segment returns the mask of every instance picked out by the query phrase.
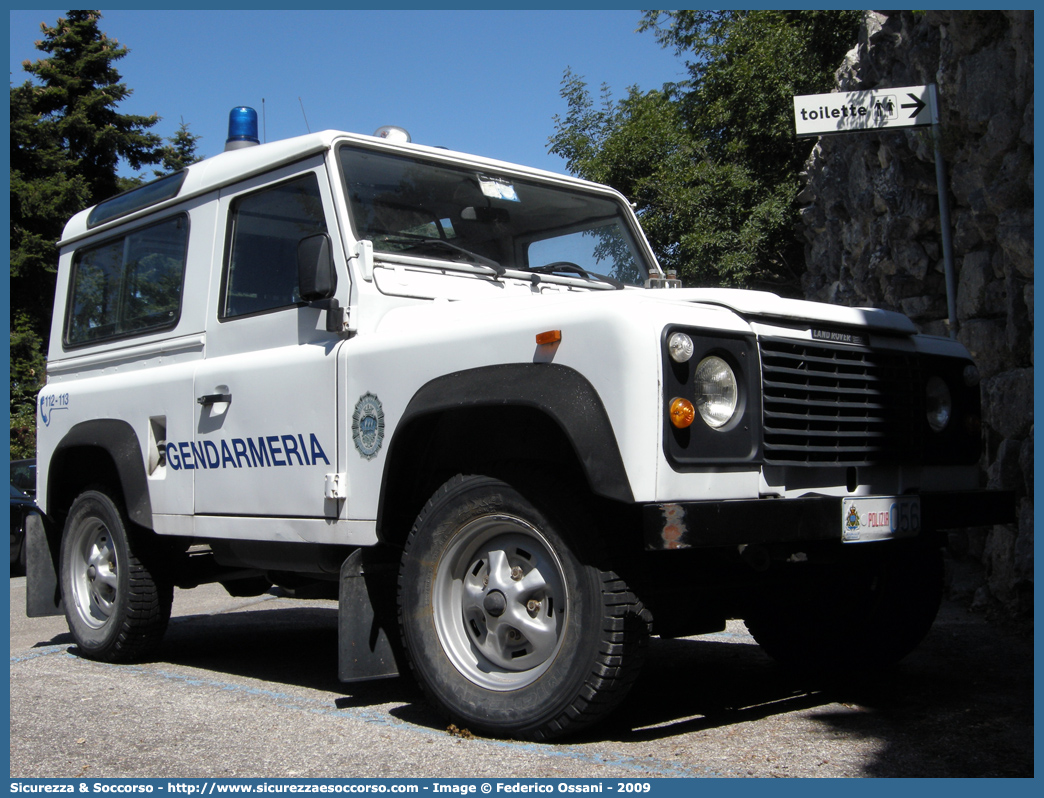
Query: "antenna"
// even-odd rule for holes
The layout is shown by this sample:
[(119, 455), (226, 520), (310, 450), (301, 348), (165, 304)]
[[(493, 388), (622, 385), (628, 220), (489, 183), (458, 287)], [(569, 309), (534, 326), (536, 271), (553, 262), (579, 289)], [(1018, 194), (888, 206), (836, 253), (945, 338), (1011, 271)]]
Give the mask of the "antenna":
[(307, 131), (310, 133), (310, 128), (308, 124), (307, 116), (306, 116), (304, 108), (303, 103), (299, 95), (299, 101), (306, 126)]
[(265, 98), (262, 98), (262, 124), (263, 142), (267, 142), (266, 122), (265, 103)]

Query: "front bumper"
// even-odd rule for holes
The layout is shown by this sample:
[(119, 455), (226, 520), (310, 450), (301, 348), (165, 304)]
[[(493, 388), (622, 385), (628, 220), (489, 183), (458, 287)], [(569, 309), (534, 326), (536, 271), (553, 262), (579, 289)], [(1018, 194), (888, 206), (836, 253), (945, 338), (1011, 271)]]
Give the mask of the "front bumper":
[[(843, 524), (842, 497), (814, 497), (795, 499), (772, 498), (734, 501), (651, 504), (643, 508), (644, 547), (650, 551), (760, 544), (841, 541)], [(1017, 519), (1014, 492), (974, 490), (954, 492), (925, 492), (920, 494), (921, 537), (943, 530), (1011, 523)]]

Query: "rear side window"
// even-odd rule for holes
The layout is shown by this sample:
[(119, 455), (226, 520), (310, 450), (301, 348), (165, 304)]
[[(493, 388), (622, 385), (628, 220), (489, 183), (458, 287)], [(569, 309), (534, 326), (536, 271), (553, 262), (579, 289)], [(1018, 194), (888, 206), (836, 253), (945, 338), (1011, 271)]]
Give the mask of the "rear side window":
[(65, 329), (65, 345), (76, 346), (120, 337), (143, 334), (175, 326), (180, 318), (188, 235), (187, 216), (179, 215), (126, 234), (99, 245), (78, 250), (74, 256), (69, 307)]
[(327, 231), (318, 181), (315, 174), (311, 173), (237, 199), (232, 204), (225, 291), (221, 317), (230, 318), (293, 306), (302, 303), (298, 290), (297, 259), (298, 244), (304, 238)]

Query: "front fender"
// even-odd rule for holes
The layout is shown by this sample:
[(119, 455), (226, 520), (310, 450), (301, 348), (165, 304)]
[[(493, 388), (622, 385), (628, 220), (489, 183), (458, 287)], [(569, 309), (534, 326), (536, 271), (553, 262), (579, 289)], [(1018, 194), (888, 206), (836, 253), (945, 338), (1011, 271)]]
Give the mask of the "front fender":
[[(423, 385), (410, 401), (396, 429), (407, 429), (412, 422), (423, 416), (467, 408), (520, 406), (538, 410), (554, 421), (570, 443), (594, 493), (604, 497), (628, 503), (633, 502), (633, 495), (610, 419), (594, 387), (583, 375), (571, 368), (551, 363), (518, 363), (476, 368), (443, 375)], [(388, 470), (394, 461), (397, 439), (393, 438), (390, 444), (383, 485), (388, 485)]]

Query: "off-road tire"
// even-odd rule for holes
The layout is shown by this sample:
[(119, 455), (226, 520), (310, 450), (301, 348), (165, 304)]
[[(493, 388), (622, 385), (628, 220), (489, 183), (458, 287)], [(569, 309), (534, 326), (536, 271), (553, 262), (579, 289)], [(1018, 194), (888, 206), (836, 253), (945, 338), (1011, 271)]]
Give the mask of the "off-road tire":
[(492, 477), (458, 475), (439, 487), (417, 518), (402, 555), (398, 585), (399, 624), (411, 669), (431, 702), (453, 722), (473, 732), (535, 740), (547, 739), (584, 728), (606, 716), (622, 701), (642, 667), (652, 617), (622, 579), (599, 562), (600, 550), (581, 513), (568, 512), (565, 501), (545, 498), (553, 491), (518, 488)]
[(777, 661), (800, 670), (838, 673), (872, 669), (894, 664), (913, 651), (928, 633), (937, 614), (943, 591), (943, 566), (941, 550), (926, 547), (896, 544), (878, 553), (844, 564), (798, 565), (808, 570), (763, 597), (745, 620), (747, 628), (765, 652)]
[(120, 504), (101, 490), (88, 490), (74, 500), (64, 528), (60, 559), (60, 580), (67, 622), (81, 653), (88, 658), (112, 662), (127, 662), (145, 659), (158, 648), (169, 621), (173, 595), (172, 581), (160, 574), (160, 564), (154, 554), (150, 533), (130, 525)]

